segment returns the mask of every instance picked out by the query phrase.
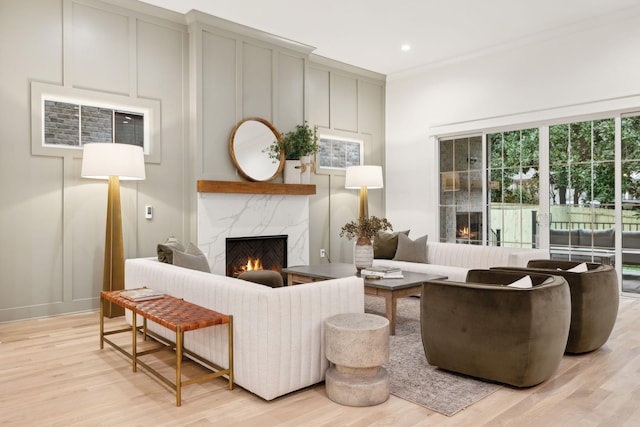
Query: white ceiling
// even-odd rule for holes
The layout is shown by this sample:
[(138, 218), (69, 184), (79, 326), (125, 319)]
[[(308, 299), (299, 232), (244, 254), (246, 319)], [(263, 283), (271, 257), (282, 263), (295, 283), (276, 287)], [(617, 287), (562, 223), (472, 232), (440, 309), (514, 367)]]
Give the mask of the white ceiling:
[[(551, 36), (559, 32), (582, 29), (638, 10), (640, 0), (223, 0), (142, 0), (183, 14), (194, 9), (288, 39), (315, 47), (315, 54), (380, 73), (389, 75), (499, 48)], [(405, 42), (412, 45), (410, 52), (403, 52), (400, 48)]]

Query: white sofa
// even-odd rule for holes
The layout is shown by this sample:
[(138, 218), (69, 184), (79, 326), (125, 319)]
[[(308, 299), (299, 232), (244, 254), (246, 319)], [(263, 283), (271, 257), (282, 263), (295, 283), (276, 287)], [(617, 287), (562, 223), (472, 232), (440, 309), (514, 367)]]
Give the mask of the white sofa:
[(505, 266), (516, 267), (525, 267), (530, 259), (549, 259), (549, 253), (548, 249), (517, 248), (434, 242), (427, 242), (427, 263), (423, 263), (400, 261), (395, 261), (387, 259), (374, 259), (374, 266), (399, 267), (403, 270), (431, 274), (438, 274), (447, 276), (448, 280), (465, 282), (468, 269), (487, 269), (491, 267)]
[[(235, 383), (268, 401), (285, 394), (323, 381), (328, 364), (323, 339), (324, 319), (336, 314), (350, 312), (364, 313), (364, 288), (362, 278), (352, 277), (295, 286), (275, 288), (232, 278), (183, 268), (160, 262), (153, 258), (126, 259), (125, 268), (125, 289), (145, 286), (234, 317), (234, 357)], [(215, 326), (185, 333), (185, 347), (199, 355), (223, 367), (228, 366), (227, 339), (227, 328)], [(171, 340), (175, 337), (167, 329), (149, 322), (149, 328)]]

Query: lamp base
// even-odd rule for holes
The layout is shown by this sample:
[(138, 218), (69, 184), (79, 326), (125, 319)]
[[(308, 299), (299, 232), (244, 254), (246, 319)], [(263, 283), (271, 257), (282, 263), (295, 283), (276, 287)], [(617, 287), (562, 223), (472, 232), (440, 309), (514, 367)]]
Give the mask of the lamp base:
[[(102, 289), (105, 291), (124, 290), (124, 258), (120, 193), (119, 177), (115, 176), (109, 177), (108, 193), (105, 249), (103, 279), (103, 285)], [(124, 308), (109, 302), (104, 308), (104, 315), (110, 318), (124, 315)]]

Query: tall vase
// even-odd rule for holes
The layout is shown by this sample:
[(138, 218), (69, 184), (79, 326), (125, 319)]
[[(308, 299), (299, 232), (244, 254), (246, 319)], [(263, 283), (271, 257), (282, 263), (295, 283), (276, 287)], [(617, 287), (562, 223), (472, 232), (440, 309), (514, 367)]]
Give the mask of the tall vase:
[(289, 184), (301, 184), (301, 164), (300, 160), (285, 160), (284, 171), (284, 183)]
[(374, 254), (372, 240), (364, 236), (359, 236), (354, 246), (354, 263), (359, 275), (362, 269), (371, 267), (373, 263)]
[(304, 184), (310, 184), (311, 166), (311, 156), (306, 155), (308, 156), (302, 156), (300, 157), (301, 169), (301, 183)]

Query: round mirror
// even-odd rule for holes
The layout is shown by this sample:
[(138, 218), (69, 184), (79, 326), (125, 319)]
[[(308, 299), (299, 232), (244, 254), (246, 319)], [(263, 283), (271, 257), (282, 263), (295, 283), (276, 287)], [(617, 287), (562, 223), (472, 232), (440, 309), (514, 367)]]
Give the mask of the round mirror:
[(254, 118), (248, 118), (238, 123), (231, 134), (229, 144), (230, 154), (233, 162), (239, 173), (248, 180), (255, 181), (269, 181), (275, 178), (282, 170), (284, 163), (284, 157), (279, 160), (271, 159), (268, 154), (268, 148), (276, 141), (281, 140), (281, 135), (273, 125), (264, 119), (252, 117)]

